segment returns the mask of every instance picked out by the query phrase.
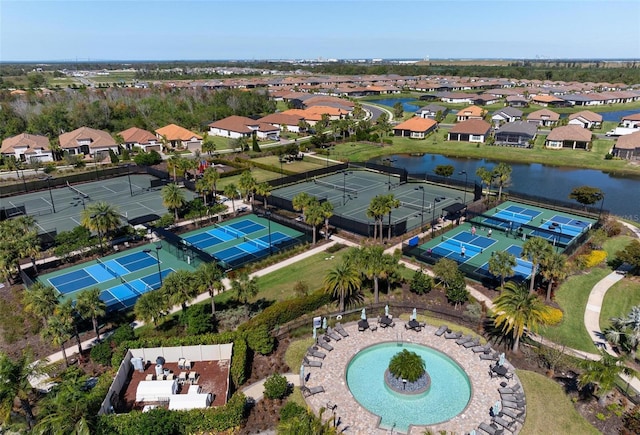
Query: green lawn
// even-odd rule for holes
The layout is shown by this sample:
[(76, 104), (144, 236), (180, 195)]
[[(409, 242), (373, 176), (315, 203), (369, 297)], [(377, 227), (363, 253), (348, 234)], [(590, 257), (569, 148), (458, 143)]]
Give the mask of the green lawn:
[(609, 268), (594, 268), (588, 274), (576, 275), (571, 277), (564, 282), (557, 291), (555, 299), (565, 313), (562, 321), (558, 326), (540, 328), (540, 334), (549, 339), (572, 348), (589, 352), (596, 352), (597, 350), (590, 337), (584, 325), (584, 313), (590, 292), (595, 284), (611, 272)]
[[(253, 176), (257, 181), (259, 183), (273, 179), (274, 179), (280, 176), (280, 174), (275, 172), (268, 171), (263, 169), (254, 167), (251, 170)], [(217, 184), (218, 191), (223, 191), (225, 186), (233, 183), (238, 186), (240, 178), (240, 174), (229, 177), (221, 178)], [(238, 205), (239, 201), (236, 201), (236, 206)]]
[(615, 317), (624, 317), (630, 312), (632, 307), (640, 305), (640, 282), (627, 278), (613, 285), (607, 292), (604, 299), (602, 309), (600, 315), (600, 328), (603, 330), (610, 326), (610, 318)]
[(322, 287), (324, 278), (328, 270), (339, 263), (348, 249), (343, 249), (333, 254), (325, 253), (320, 253), (258, 278), (258, 283), (261, 290), (255, 299), (264, 298), (268, 300), (275, 300), (280, 301), (294, 297), (293, 288), (298, 281), (303, 281), (308, 285), (310, 293)]
[(613, 238), (607, 239), (603, 244), (603, 248), (607, 253), (607, 260), (615, 259), (616, 252), (624, 249), (634, 238), (630, 236), (618, 236)]
[[(326, 163), (320, 159), (305, 157), (303, 161), (282, 162), (282, 169), (286, 171), (290, 171), (299, 173), (317, 169), (320, 167), (325, 165)], [(275, 168), (280, 168), (281, 165), (278, 156), (273, 156), (261, 157), (252, 159), (252, 161), (264, 164), (270, 165)]]
[(575, 409), (570, 399), (564, 392), (562, 386), (552, 380), (534, 372), (517, 370), (517, 374), (521, 381), (526, 395), (527, 403), (527, 414), (524, 426), (520, 434), (525, 435), (552, 434), (597, 434), (601, 433), (588, 423)]

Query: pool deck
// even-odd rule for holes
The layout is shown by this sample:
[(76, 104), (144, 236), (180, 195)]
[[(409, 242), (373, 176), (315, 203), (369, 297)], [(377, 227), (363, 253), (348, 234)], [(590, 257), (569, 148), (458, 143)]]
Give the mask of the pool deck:
[[(434, 335), (437, 328), (428, 325), (419, 332), (405, 329), (403, 320), (395, 319), (395, 327), (380, 328), (359, 332), (355, 322), (343, 325), (350, 335), (337, 342), (333, 340), (329, 344), (335, 348), (331, 351), (318, 348), (326, 355), (321, 368), (305, 367), (306, 383), (308, 387), (323, 386), (325, 391), (306, 398), (307, 404), (317, 413), (330, 402), (336, 405), (335, 414), (340, 423), (337, 429), (341, 432), (356, 434), (379, 434), (398, 433), (398, 430), (382, 429), (378, 427), (379, 417), (366, 410), (355, 400), (346, 383), (346, 368), (353, 357), (362, 349), (378, 343), (402, 341), (425, 345), (445, 353), (462, 367), (468, 375), (471, 385), (471, 399), (463, 412), (448, 421), (430, 426), (410, 426), (408, 434), (422, 434), (427, 427), (433, 434), (442, 431), (449, 433), (468, 433), (482, 422), (489, 424), (492, 420), (489, 414), (491, 407), (501, 398), (498, 390), (501, 382), (508, 382), (509, 388), (520, 382), (508, 361), (504, 364), (515, 376), (510, 380), (489, 376), (489, 369), (493, 361), (481, 360), (478, 353), (473, 353), (471, 349), (456, 344), (454, 340)], [(513, 433), (518, 433), (523, 425), (519, 424), (513, 428)], [(333, 411), (327, 410), (323, 416), (333, 418)], [(368, 324), (377, 326), (375, 318), (370, 318)], [(309, 357), (311, 361), (317, 358)]]

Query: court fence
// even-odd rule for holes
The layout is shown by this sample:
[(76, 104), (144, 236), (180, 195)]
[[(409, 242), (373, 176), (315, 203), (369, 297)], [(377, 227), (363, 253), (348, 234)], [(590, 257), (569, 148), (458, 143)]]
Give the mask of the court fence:
[(594, 219), (599, 219), (604, 218), (610, 214), (610, 211), (602, 208), (585, 206), (581, 204), (573, 202), (538, 196), (516, 191), (508, 191), (507, 194), (509, 200), (544, 208), (549, 208), (553, 210), (569, 212), (573, 214)]
[(218, 263), (218, 260), (210, 254), (187, 242), (179, 236), (163, 228), (152, 228), (152, 231), (161, 239), (163, 248), (164, 248), (178, 259), (186, 262), (196, 268), (203, 263)]
[(424, 181), (436, 184), (458, 188), (462, 188), (464, 190), (468, 190), (473, 192), (473, 200), (477, 201), (482, 198), (482, 186), (475, 182), (469, 182), (465, 180), (449, 177), (445, 177), (427, 173), (409, 173), (408, 177), (410, 181)]

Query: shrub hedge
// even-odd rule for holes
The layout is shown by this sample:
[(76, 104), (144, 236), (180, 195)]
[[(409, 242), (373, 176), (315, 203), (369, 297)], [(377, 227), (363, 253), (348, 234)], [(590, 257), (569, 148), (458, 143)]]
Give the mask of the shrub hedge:
[[(251, 161), (251, 166), (266, 170), (271, 172), (280, 173), (280, 167), (267, 164), (261, 162)], [(282, 168), (282, 174), (289, 176), (290, 175), (294, 175), (298, 174), (298, 172), (289, 170)]]

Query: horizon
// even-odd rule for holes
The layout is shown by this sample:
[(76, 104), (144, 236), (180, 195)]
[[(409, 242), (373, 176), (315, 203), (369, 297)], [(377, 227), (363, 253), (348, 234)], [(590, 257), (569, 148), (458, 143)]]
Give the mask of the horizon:
[[(4, 63), (66, 63), (88, 58), (88, 62), (143, 62), (147, 59), (158, 62), (201, 61), (217, 59), (230, 61), (348, 59), (419, 59), (586, 60), (630, 60), (640, 58), (640, 27), (637, 22), (640, 11), (640, 2), (632, 0), (561, 0), (553, 2), (544, 0), (469, 0), (461, 1), (425, 0), (421, 1), (359, 0), (327, 1), (299, 0), (176, 1), (172, 0), (103, 0), (88, 2), (68, 0), (3, 0), (0, 4), (0, 60)], [(595, 31), (586, 25), (594, 26), (607, 17), (615, 17), (615, 25), (602, 24)]]

